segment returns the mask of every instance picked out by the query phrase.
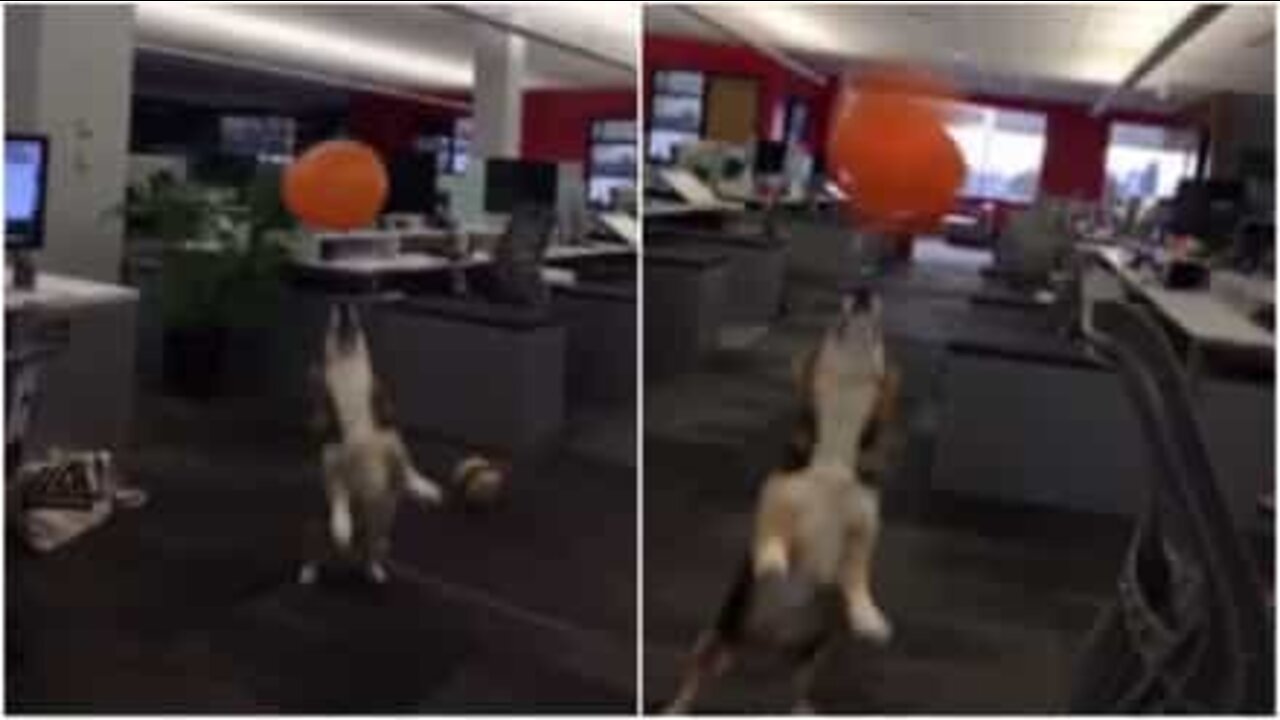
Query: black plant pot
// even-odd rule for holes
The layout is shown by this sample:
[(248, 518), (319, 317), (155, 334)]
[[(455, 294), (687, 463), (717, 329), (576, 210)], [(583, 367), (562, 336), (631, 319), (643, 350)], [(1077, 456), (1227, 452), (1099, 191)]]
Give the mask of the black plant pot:
[(210, 399), (222, 391), (228, 330), (221, 327), (177, 327), (165, 329), (163, 340), (163, 375), (166, 392), (179, 396), (196, 399)]

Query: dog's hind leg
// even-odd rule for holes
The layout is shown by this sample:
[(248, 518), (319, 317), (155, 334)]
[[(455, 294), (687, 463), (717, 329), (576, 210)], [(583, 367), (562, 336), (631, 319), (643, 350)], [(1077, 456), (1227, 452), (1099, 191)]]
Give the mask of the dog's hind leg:
[(665, 714), (688, 714), (706, 678), (715, 678), (727, 671), (732, 662), (733, 656), (732, 649), (716, 631), (710, 631), (702, 636), (696, 644), (674, 699), (664, 709)]
[(816, 710), (812, 700), (812, 688), (818, 671), (823, 661), (828, 655), (833, 644), (829, 637), (818, 641), (801, 655), (800, 664), (793, 678), (795, 689), (795, 699), (792, 709), (792, 714), (815, 714)]
[(752, 558), (748, 554), (741, 562), (728, 594), (717, 614), (713, 628), (702, 635), (697, 642), (675, 698), (666, 709), (666, 713), (683, 714), (689, 711), (706, 677), (718, 677), (728, 670), (733, 661), (734, 653), (746, 636), (747, 617), (755, 584)]
[(878, 509), (874, 500), (868, 506), (854, 511), (857, 520), (848, 537), (843, 582), (843, 588), (849, 625), (854, 633), (879, 645), (888, 643), (892, 635), (892, 626), (872, 598), (870, 584), (871, 566), (879, 531)]
[(299, 570), (297, 580), (301, 585), (312, 585), (318, 580), (321, 567), (326, 561), (349, 553), (354, 531), (354, 524), (349, 497), (344, 481), (344, 470), (339, 445), (329, 444), (322, 449), (322, 475), (327, 511), (324, 531), (319, 532), (304, 544), (304, 561)]
[(354, 533), (354, 522), (349, 491), (346, 483), (348, 470), (348, 464), (341, 447), (335, 444), (325, 445), (322, 451), (322, 470), (325, 490), (329, 513), (329, 535), (335, 549), (342, 553), (348, 552), (352, 544)]
[(391, 536), (393, 529), (397, 503), (397, 492), (391, 491), (376, 497), (365, 499), (362, 503), (366, 531), (362, 551), (366, 574), (371, 581), (377, 584), (384, 584), (388, 579), (386, 561), (390, 551)]

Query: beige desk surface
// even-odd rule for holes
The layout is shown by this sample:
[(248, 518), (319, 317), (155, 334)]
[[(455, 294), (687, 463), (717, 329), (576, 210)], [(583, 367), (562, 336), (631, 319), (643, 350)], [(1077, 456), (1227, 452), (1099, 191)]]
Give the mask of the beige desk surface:
[(1221, 298), (1214, 290), (1170, 290), (1137, 274), (1127, 266), (1127, 252), (1120, 247), (1091, 245), (1084, 248), (1096, 256), (1128, 286), (1145, 297), (1163, 314), (1198, 342), (1259, 350), (1273, 350), (1275, 343), (1273, 335), (1252, 322), (1239, 308)]
[(34, 290), (18, 290), (6, 284), (4, 295), (6, 311), (34, 308), (56, 310), (66, 310), (137, 301), (139, 297), (138, 290), (129, 287), (62, 275), (39, 273)]
[[(404, 253), (388, 258), (357, 258), (327, 261), (300, 260), (294, 261), (302, 267), (330, 272), (369, 275), (398, 272), (427, 272), (472, 267), (492, 262), (492, 255), (486, 251), (478, 251), (470, 257), (456, 262), (442, 256), (423, 253)], [(579, 245), (553, 245), (547, 249), (545, 260), (553, 261), (598, 256), (634, 254), (636, 248), (616, 243), (590, 243)]]
[(720, 201), (712, 203), (684, 203), (665, 201), (647, 201), (644, 208), (645, 218), (662, 217), (675, 217), (687, 215), (718, 213), (726, 214), (744, 212), (746, 208), (741, 204), (724, 201)]

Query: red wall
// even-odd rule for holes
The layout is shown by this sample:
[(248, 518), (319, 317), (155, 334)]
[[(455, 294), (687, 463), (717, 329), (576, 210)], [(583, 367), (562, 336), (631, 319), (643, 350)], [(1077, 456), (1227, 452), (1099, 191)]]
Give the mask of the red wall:
[[(644, 62), (646, 87), (651, 87), (653, 72), (660, 70), (686, 70), (757, 79), (760, 94), (759, 106), (758, 136), (762, 139), (776, 139), (772, 135), (775, 114), (785, 113), (785, 102), (790, 95), (808, 100), (810, 117), (807, 140), (810, 150), (824, 146), (827, 120), (836, 85), (834, 81), (819, 85), (797, 75), (768, 57), (746, 46), (709, 43), (683, 38), (646, 34), (644, 38)], [(646, 114), (650, 110), (646, 96)]]
[[(761, 93), (760, 136), (768, 138), (774, 112), (781, 112), (787, 96), (794, 95), (809, 99), (812, 118), (808, 135), (810, 149), (824, 148), (839, 82), (833, 77), (825, 87), (815, 85), (749, 47), (705, 42), (659, 35), (646, 35), (644, 39), (645, 69), (651, 79), (654, 70), (695, 70), (708, 73), (754, 77), (759, 81)], [(998, 96), (975, 96), (967, 99), (975, 103), (1045, 112), (1047, 121), (1046, 144), (1040, 186), (1046, 194), (1097, 199), (1104, 188), (1106, 148), (1111, 120), (1118, 119), (1169, 125), (1186, 123), (1185, 119), (1171, 114), (1116, 113), (1099, 118), (1092, 117), (1087, 105)]]
[(635, 89), (603, 90), (556, 90), (530, 90), (524, 94), (522, 112), (521, 154), (524, 159), (560, 162), (570, 161), (585, 162), (591, 123), (596, 120), (611, 119), (634, 119), (636, 115)]
[[(450, 128), (453, 118), (465, 115), (464, 111), (448, 107), (426, 105), (395, 97), (370, 93), (352, 94), (349, 105), (348, 129), (352, 138), (364, 141), (382, 153), (388, 155), (409, 148), (414, 138), (422, 134), (434, 123), (439, 123), (440, 129)], [(455, 95), (448, 98), (466, 102), (469, 98), (464, 95)]]

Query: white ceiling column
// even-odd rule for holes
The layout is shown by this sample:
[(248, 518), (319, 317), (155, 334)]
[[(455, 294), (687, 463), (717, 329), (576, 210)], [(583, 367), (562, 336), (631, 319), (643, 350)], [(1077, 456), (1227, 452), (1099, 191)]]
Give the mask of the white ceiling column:
[(473, 91), (474, 127), (474, 153), (481, 158), (519, 157), (522, 123), (522, 93), (526, 68), (526, 42), (524, 38), (489, 26), (475, 27), (475, 83)]
[(132, 86), (134, 23), (132, 7), (121, 5), (24, 5), (5, 8), (5, 66), (7, 131), (45, 134), (50, 142), (46, 206), (46, 245), (40, 254), (41, 268), (97, 280), (116, 282), (123, 249), (123, 221), (116, 209), (124, 199)]

